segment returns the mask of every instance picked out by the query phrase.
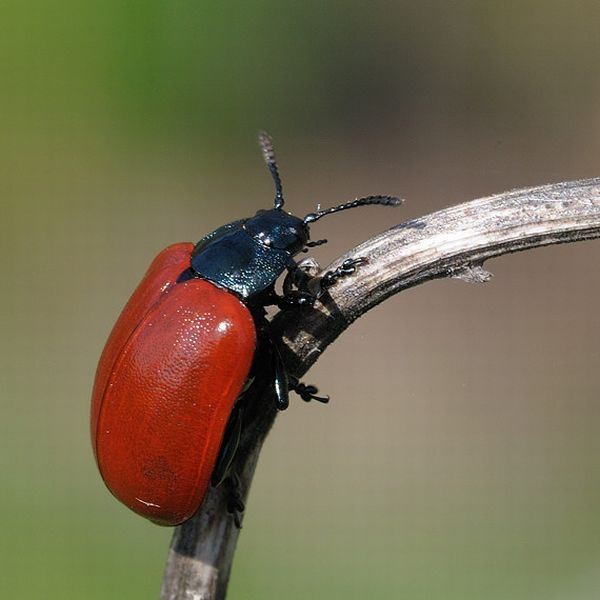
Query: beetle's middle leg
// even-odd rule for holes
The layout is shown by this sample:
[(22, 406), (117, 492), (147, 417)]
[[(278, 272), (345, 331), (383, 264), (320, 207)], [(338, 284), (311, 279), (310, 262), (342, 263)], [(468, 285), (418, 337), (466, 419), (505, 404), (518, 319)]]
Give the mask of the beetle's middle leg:
[(319, 277), (321, 289), (325, 290), (333, 286), (341, 278), (346, 277), (355, 273), (357, 267), (368, 262), (367, 257), (359, 257), (357, 258), (344, 260), (342, 264), (334, 270), (328, 271)]
[(269, 352), (271, 363), (271, 375), (277, 407), (280, 410), (285, 410), (289, 405), (289, 391), (294, 391), (305, 401), (315, 400), (321, 402), (326, 403), (330, 400), (328, 396), (319, 396), (317, 387), (311, 384), (308, 385), (303, 383), (296, 377), (289, 374), (286, 369), (278, 349), (267, 334), (267, 343), (270, 347)]

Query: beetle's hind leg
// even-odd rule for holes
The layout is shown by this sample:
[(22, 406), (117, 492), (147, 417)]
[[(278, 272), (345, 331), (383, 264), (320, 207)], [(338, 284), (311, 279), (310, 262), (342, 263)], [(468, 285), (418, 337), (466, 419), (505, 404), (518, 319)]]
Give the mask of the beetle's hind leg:
[(238, 399), (238, 403), (234, 406), (227, 425), (220, 450), (211, 479), (211, 484), (216, 487), (222, 484), (225, 488), (225, 492), (227, 495), (227, 509), (228, 513), (232, 514), (235, 525), (238, 529), (241, 528), (241, 515), (245, 508), (242, 496), (241, 487), (241, 483), (237, 474), (231, 470), (232, 463), (240, 441), (243, 417), (243, 410), (239, 403), (241, 399)]
[(341, 278), (346, 277), (355, 273), (357, 267), (368, 262), (367, 257), (359, 257), (357, 258), (344, 260), (342, 264), (334, 270), (326, 272), (323, 276), (319, 278), (321, 289), (325, 290), (333, 286)]
[(215, 465), (211, 479), (211, 484), (215, 487), (219, 486), (228, 477), (231, 466), (240, 441), (242, 425), (243, 410), (239, 405), (239, 401), (234, 407), (229, 418), (224, 434), (220, 450)]
[(241, 489), (241, 483), (237, 473), (233, 473), (224, 480), (228, 496), (227, 501), (227, 511), (232, 515), (235, 525), (238, 529), (242, 529), (241, 520), (241, 515), (245, 509), (245, 505), (243, 501)]
[(316, 282), (317, 280), (314, 276), (320, 269), (318, 264), (313, 258), (307, 258), (298, 263), (294, 263), (289, 266), (288, 271), (283, 282), (283, 294), (280, 296), (274, 295), (274, 302), (280, 309), (285, 310), (296, 308), (312, 307), (318, 298), (319, 294), (319, 287), (311, 286), (311, 282)]

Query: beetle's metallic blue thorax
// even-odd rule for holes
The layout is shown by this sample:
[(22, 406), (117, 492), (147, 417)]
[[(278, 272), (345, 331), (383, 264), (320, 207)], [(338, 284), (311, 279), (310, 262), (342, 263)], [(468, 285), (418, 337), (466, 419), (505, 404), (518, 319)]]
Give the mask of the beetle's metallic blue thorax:
[(293, 263), (292, 257), (302, 250), (309, 238), (308, 228), (302, 220), (279, 209), (260, 211), (252, 218), (231, 223), (216, 230), (199, 241), (191, 256), (191, 267), (196, 274), (232, 291), (247, 300), (260, 295), (271, 287), (282, 272)]

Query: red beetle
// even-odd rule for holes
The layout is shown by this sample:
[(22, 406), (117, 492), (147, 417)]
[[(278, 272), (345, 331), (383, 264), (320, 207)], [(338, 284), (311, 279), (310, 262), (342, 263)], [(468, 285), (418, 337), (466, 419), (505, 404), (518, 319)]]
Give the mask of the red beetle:
[[(110, 335), (99, 362), (92, 397), (91, 433), (94, 452), (101, 475), (112, 493), (135, 512), (161, 525), (177, 525), (191, 517), (200, 505), (211, 482), (216, 485), (231, 475), (230, 467), (242, 423), (243, 406), (251, 396), (252, 385), (244, 384), (268, 376), (278, 408), (287, 408), (289, 388), (296, 391), (305, 400), (328, 400), (315, 395), (317, 390), (287, 375), (278, 353), (270, 341), (264, 307), (273, 304), (285, 309), (312, 305), (321, 293), (339, 278), (351, 274), (363, 259), (350, 260), (322, 277), (310, 279), (292, 258), (298, 253), (325, 241), (310, 242), (309, 224), (327, 214), (367, 204), (398, 205), (401, 200), (387, 196), (371, 196), (299, 218), (284, 212), (281, 184), (270, 139), (262, 133), (260, 143), (276, 185), (275, 208), (257, 213), (254, 217), (225, 225), (203, 238), (198, 244), (184, 243), (172, 245), (158, 255), (124, 309)], [(244, 508), (236, 492), (229, 507), (239, 525), (238, 513)], [(274, 291), (275, 280), (287, 270), (282, 297)]]

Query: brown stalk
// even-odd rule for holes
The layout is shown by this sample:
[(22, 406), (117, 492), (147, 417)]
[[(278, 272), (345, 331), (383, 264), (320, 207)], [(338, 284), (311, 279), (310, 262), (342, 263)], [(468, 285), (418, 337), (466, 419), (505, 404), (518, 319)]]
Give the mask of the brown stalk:
[[(366, 257), (369, 261), (361, 266), (355, 275), (340, 279), (314, 307), (301, 313), (281, 312), (272, 321), (272, 330), (290, 373), (298, 377), (305, 373), (327, 347), (358, 317), (390, 296), (407, 288), (441, 277), (454, 277), (473, 282), (484, 282), (490, 277), (481, 265), (488, 259), (505, 254), (552, 244), (580, 241), (600, 237), (600, 177), (512, 191), (464, 203), (400, 224), (352, 249), (329, 266), (327, 270), (336, 268), (347, 258)], [(161, 594), (162, 600), (219, 600), (225, 598), (230, 571), (239, 532), (227, 511), (224, 489), (211, 487), (204, 502), (193, 519), (176, 528), (169, 552)], [(236, 464), (244, 491), (248, 491), (262, 444), (276, 416), (275, 407), (264, 396), (255, 400), (255, 411), (246, 424)]]

